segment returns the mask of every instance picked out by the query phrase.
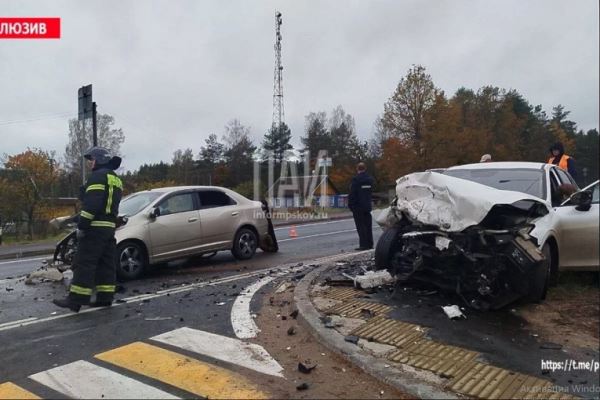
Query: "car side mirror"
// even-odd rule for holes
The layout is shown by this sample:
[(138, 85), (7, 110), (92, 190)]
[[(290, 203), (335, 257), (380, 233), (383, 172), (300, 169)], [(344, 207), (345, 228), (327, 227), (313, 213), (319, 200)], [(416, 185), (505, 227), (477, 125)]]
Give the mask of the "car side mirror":
[(160, 209), (157, 207), (156, 207), (152, 209), (149, 215), (150, 218), (153, 219), (158, 218), (156, 217), (160, 216)]
[(569, 200), (569, 203), (576, 206), (575, 209), (579, 211), (586, 211), (590, 210), (592, 202), (593, 195), (592, 191), (588, 190), (586, 191), (580, 191), (572, 195)]

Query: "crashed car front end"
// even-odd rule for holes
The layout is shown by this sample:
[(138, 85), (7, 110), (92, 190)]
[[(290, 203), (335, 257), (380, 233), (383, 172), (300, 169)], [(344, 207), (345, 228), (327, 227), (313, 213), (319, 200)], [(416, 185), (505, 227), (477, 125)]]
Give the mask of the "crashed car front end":
[(502, 191), (472, 182), (431, 172), (406, 175), (397, 181), (397, 197), (392, 206), (384, 211), (377, 220), (386, 230), (378, 243), (375, 256), (377, 268), (386, 268), (401, 281), (416, 280), (430, 282), (443, 289), (457, 293), (469, 306), (479, 309), (498, 309), (520, 298), (535, 301), (545, 293), (545, 286), (541, 289), (539, 280), (546, 265), (535, 238), (530, 235), (536, 221), (548, 214), (547, 206), (539, 199), (521, 193)]

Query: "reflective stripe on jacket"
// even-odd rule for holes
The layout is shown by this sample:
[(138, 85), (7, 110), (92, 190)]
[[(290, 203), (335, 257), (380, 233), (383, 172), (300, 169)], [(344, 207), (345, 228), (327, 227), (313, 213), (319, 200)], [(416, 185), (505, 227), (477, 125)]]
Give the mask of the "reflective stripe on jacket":
[(100, 168), (93, 171), (85, 185), (82, 201), (82, 207), (78, 224), (78, 229), (84, 230), (91, 227), (104, 228), (115, 228), (119, 205), (122, 195), (122, 182), (118, 176), (112, 170), (105, 168)]

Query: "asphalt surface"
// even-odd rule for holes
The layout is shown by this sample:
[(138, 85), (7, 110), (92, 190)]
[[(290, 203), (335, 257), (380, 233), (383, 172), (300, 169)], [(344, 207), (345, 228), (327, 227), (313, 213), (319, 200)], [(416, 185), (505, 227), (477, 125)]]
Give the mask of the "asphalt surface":
[[(334, 221), (309, 223), (295, 226), (299, 238), (290, 238), (288, 234), (290, 226), (275, 228), (276, 235), (280, 243), (280, 252), (275, 254), (262, 253), (259, 249), (254, 259), (244, 263), (247, 265), (263, 265), (272, 266), (289, 262), (308, 259), (312, 256), (317, 257), (350, 251), (358, 246), (358, 239), (352, 218)], [(51, 259), (52, 255), (22, 258), (15, 260), (0, 260), (0, 280), (23, 276), (33, 271), (41, 266), (44, 260)], [(208, 263), (203, 260), (180, 261), (169, 263), (165, 269), (189, 268), (197, 265), (203, 267), (207, 265), (238, 264), (230, 252), (220, 252)], [(374, 236), (375, 242), (381, 231), (379, 227), (374, 225)], [(161, 265), (159, 269), (164, 269), (165, 265)]]
[[(352, 219), (296, 226), (297, 238), (289, 238), (289, 227), (276, 228), (280, 246), (279, 253), (274, 254), (258, 252), (252, 260), (241, 262), (234, 259), (229, 252), (220, 253), (211, 260), (192, 259), (156, 268), (140, 280), (122, 283), (116, 298), (127, 303), (116, 303), (114, 307), (75, 314), (53, 306), (51, 299), (65, 295), (68, 281), (57, 283), (46, 282), (31, 286), (25, 284), (22, 276), (37, 268), (42, 257), (0, 263), (0, 353), (4, 362), (0, 364), (0, 384), (9, 381), (45, 397), (62, 397), (57, 393), (26, 378), (32, 374), (79, 360), (92, 361), (95, 354), (183, 327), (188, 327), (228, 337), (235, 337), (230, 319), (231, 306), (242, 289), (285, 264), (303, 264), (306, 269), (308, 263), (316, 258), (354, 251), (358, 241)], [(189, 393), (182, 392), (177, 388), (169, 387), (169, 392), (189, 397)], [(374, 227), (374, 238), (377, 239), (381, 231), (379, 227)]]

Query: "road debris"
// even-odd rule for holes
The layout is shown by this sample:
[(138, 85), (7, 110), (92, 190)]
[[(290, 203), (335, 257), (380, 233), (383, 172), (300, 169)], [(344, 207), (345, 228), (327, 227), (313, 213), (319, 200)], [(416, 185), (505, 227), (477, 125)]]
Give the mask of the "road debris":
[(298, 319), (297, 318), (299, 312), (298, 309), (296, 309), (290, 313), (289, 316), (294, 319)]
[(466, 319), (466, 316), (461, 312), (460, 308), (456, 305), (452, 305), (450, 306), (442, 306), (443, 310), (450, 319), (454, 319), (462, 317)]
[(564, 347), (561, 345), (556, 343), (548, 342), (542, 342), (539, 347), (540, 349), (551, 350), (560, 350)]
[(311, 363), (311, 362), (307, 360), (303, 363), (304, 362), (299, 362), (298, 365), (298, 371), (305, 374), (309, 374), (313, 370), (316, 368), (317, 364)]
[(289, 288), (293, 286), (294, 285), (290, 282), (284, 282), (276, 289), (275, 293), (279, 294), (285, 291)]
[(291, 327), (287, 330), (287, 334), (291, 336), (296, 334), (296, 328), (292, 326), (293, 327)]
[(43, 267), (39, 269), (30, 273), (25, 280), (25, 284), (29, 285), (33, 285), (38, 283), (47, 282), (61, 282), (64, 278), (63, 273), (56, 268), (49, 268)]
[(355, 335), (346, 335), (344, 339), (345, 341), (356, 345), (359, 341), (359, 337)]
[(299, 391), (303, 391), (308, 389), (309, 387), (309, 385), (305, 382), (301, 384), (297, 386), (296, 385), (296, 389)]
[(145, 321), (159, 321), (170, 320), (173, 318), (171, 317), (147, 317), (149, 318), (144, 318)]

